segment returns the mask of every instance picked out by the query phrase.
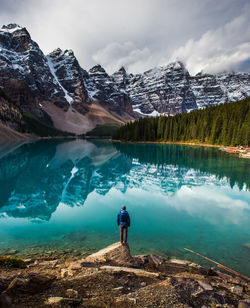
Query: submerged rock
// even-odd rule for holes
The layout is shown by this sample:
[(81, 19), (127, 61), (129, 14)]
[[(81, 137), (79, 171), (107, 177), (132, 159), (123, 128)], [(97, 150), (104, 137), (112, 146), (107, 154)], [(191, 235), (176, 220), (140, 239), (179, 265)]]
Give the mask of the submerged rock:
[(246, 243), (245, 245), (244, 243), (244, 247), (248, 248), (249, 250), (250, 248), (250, 243)]

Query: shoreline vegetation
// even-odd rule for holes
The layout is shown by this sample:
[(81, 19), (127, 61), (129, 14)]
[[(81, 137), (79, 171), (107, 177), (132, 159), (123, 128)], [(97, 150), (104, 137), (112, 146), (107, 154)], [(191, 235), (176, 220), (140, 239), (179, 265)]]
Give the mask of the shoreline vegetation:
[(239, 147), (235, 148), (235, 151), (227, 151), (228, 147), (224, 145), (216, 145), (198, 142), (193, 141), (191, 142), (185, 142), (179, 141), (181, 142), (161, 141), (127, 141), (111, 139), (110, 141), (114, 143), (119, 143), (138, 144), (158, 144), (165, 145), (163, 144), (174, 145), (181, 145), (188, 146), (203, 147), (216, 148), (220, 150), (224, 151), (230, 154), (237, 155), (242, 158), (250, 158), (250, 148), (248, 147)]
[(164, 116), (145, 118), (141, 118), (138, 120), (127, 124), (119, 129), (113, 134), (112, 139), (115, 140), (137, 142), (160, 142), (180, 143), (196, 145), (210, 145), (215, 147), (228, 146), (243, 146), (248, 147), (250, 143), (250, 97), (242, 101), (209, 107), (202, 110), (198, 110), (187, 113), (178, 114), (172, 117)]
[(223, 145), (214, 145), (205, 143), (195, 142), (181, 142), (163, 141), (127, 141), (111, 139), (110, 141), (114, 143), (116, 142), (127, 143), (149, 144), (161, 144), (180, 145), (195, 146), (212, 147), (217, 148), (226, 147)]
[[(70, 257), (61, 257), (53, 256), (36, 259), (30, 259), (22, 260), (13, 256), (0, 258), (0, 269), (1, 273), (0, 280), (0, 307), (37, 307), (125, 307), (180, 307), (184, 308), (193, 307), (235, 307), (247, 307), (250, 300), (250, 289), (249, 278), (234, 277), (213, 267), (207, 268), (191, 261), (175, 259), (167, 259), (154, 254), (147, 255), (131, 256), (128, 244), (122, 244), (118, 242), (88, 256)], [(3, 262), (7, 262), (4, 267)]]

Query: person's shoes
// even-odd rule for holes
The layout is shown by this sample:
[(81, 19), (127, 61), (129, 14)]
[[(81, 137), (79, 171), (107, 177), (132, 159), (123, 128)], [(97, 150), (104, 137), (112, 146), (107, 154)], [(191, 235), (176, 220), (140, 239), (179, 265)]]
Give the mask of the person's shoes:
[(122, 240), (120, 243), (121, 244), (123, 244)]

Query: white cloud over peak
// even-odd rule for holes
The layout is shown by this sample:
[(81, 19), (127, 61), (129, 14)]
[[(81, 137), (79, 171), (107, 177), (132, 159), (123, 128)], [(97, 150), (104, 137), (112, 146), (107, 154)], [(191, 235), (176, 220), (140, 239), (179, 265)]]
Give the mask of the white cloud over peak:
[(200, 39), (196, 40), (192, 39), (188, 40), (185, 45), (180, 47), (174, 51), (170, 60), (172, 61), (176, 60), (180, 60), (184, 62), (191, 73), (195, 74), (201, 71), (204, 71), (210, 73), (215, 73), (225, 71), (237, 70), (241, 63), (250, 59), (250, 6), (248, 6), (249, 11), (244, 12), (244, 14), (236, 17), (230, 22), (215, 30), (210, 30), (203, 34)]
[(108, 72), (112, 72), (116, 71), (123, 66), (129, 71), (140, 71), (147, 67), (148, 63), (151, 59), (152, 56), (149, 48), (137, 48), (133, 42), (129, 42), (121, 43), (114, 42), (109, 44), (103, 49), (98, 50), (93, 56), (94, 61), (101, 64)]

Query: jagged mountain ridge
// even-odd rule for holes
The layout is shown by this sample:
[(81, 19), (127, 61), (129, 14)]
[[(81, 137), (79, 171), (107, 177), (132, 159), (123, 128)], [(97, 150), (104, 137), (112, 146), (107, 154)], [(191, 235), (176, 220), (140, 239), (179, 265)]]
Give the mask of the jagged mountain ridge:
[(125, 91), (130, 95), (133, 106), (133, 110), (138, 112), (143, 115), (158, 115), (163, 113), (169, 115), (174, 115), (177, 113), (188, 112), (215, 104), (219, 104), (243, 99), (250, 96), (250, 74), (244, 73), (223, 73), (215, 75), (200, 73), (192, 77), (181, 62), (175, 62), (165, 66), (152, 69), (141, 74), (132, 75), (127, 73), (123, 67), (117, 72), (112, 75), (115, 82)]
[[(53, 122), (54, 127), (60, 130), (78, 134), (91, 130), (96, 124), (109, 123), (123, 124), (128, 120), (134, 119), (131, 103), (127, 94), (111, 85), (107, 88), (99, 85), (92, 76), (82, 69), (74, 55), (73, 51), (69, 50), (64, 51), (57, 49), (47, 56), (44, 55), (37, 43), (32, 40), (27, 30), (15, 24), (11, 24), (0, 29), (0, 85), (5, 96), (19, 108), (21, 112), (28, 112), (42, 120), (45, 114), (50, 116)], [(11, 122), (7, 122), (1, 119), (4, 124), (14, 127), (20, 126), (20, 123)], [(94, 92), (98, 94), (94, 99), (91, 94)], [(3, 101), (1, 98), (1, 105)]]
[[(58, 48), (45, 57), (37, 43), (32, 40), (27, 30), (15, 24), (10, 24), (0, 29), (0, 87), (4, 92), (5, 98), (0, 97), (0, 107), (1, 123), (18, 130), (23, 127), (24, 123), (22, 112), (28, 112), (43, 121), (49, 115), (52, 125), (59, 130), (77, 134), (84, 133), (94, 128), (96, 124), (109, 123), (123, 124), (127, 121), (135, 119), (140, 116), (165, 114), (172, 115), (177, 113), (188, 112), (211, 105), (234, 101), (250, 96), (250, 74), (242, 73), (227, 73), (212, 75), (200, 73), (192, 77), (181, 62), (175, 62), (163, 67), (154, 68), (141, 74), (128, 74), (123, 67), (117, 72), (110, 75), (99, 65), (94, 66), (88, 72), (81, 67), (72, 50), (63, 51)], [(9, 103), (13, 108), (6, 108), (6, 96)], [(10, 115), (10, 109), (15, 111), (15, 117)], [(6, 109), (8, 111), (7, 122), (5, 114)]]

